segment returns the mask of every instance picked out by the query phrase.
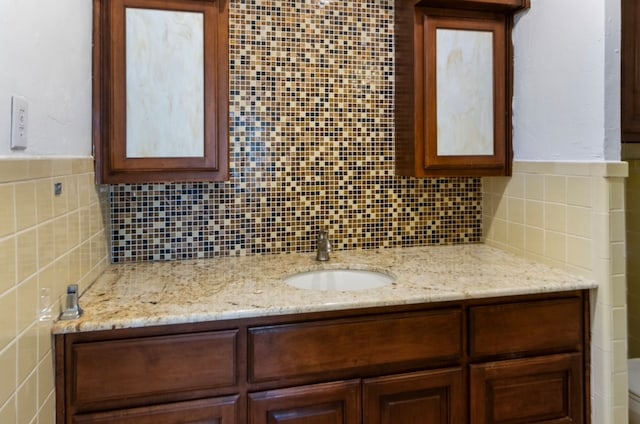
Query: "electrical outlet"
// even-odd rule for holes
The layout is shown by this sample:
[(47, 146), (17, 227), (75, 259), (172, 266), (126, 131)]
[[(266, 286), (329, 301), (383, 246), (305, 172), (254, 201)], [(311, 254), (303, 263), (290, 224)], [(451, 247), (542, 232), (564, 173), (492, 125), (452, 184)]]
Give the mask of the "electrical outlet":
[(21, 150), (26, 149), (27, 145), (28, 112), (28, 104), (25, 98), (18, 96), (12, 96), (12, 109), (11, 132), (11, 149), (17, 149)]

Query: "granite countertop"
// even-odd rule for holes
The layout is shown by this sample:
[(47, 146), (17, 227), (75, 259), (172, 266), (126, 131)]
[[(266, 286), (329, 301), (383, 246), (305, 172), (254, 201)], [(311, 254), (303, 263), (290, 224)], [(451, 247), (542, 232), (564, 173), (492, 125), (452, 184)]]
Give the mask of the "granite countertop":
[[(81, 295), (80, 302), (85, 314), (78, 320), (56, 322), (52, 331), (56, 334), (101, 330), (287, 314), (479, 298), (596, 288), (596, 282), (481, 244), (341, 251), (332, 253), (330, 261), (321, 263), (314, 260), (314, 253), (220, 258), (169, 262), (154, 262), (112, 265)], [(305, 290), (291, 287), (281, 281), (285, 277), (304, 270), (346, 268), (383, 271), (396, 278), (393, 284), (381, 288), (346, 292)]]

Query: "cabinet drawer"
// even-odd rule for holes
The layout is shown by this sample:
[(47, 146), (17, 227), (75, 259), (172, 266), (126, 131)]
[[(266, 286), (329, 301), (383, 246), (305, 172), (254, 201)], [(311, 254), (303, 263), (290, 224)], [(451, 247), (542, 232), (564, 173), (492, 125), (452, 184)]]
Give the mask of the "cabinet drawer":
[(319, 377), (345, 378), (357, 372), (366, 373), (368, 369), (391, 372), (418, 366), (425, 367), (432, 363), (450, 363), (459, 359), (462, 342), (461, 312), (458, 308), (434, 311), (315, 322), (252, 328), (249, 332), (249, 378), (251, 382), (262, 382), (274, 380), (301, 379)]
[(578, 297), (560, 299), (512, 303), (499, 305), (479, 306), (470, 308), (470, 339), (469, 346), (471, 358), (487, 357), (497, 355), (503, 355), (512, 357), (528, 354), (581, 350), (583, 333), (583, 318), (582, 299)]
[(155, 424), (161, 423), (166, 424), (201, 423), (232, 424), (238, 423), (238, 395), (226, 397), (191, 401), (137, 408), (88, 414), (74, 415), (73, 424)]
[(138, 338), (99, 342), (79, 343), (72, 345), (71, 353), (72, 367), (70, 375), (71, 393), (71, 403), (79, 410), (109, 401), (110, 406), (124, 404), (136, 404), (135, 399), (159, 396), (179, 397), (186, 392), (201, 391), (234, 386), (236, 382), (236, 348), (237, 330), (199, 333), (194, 334)]

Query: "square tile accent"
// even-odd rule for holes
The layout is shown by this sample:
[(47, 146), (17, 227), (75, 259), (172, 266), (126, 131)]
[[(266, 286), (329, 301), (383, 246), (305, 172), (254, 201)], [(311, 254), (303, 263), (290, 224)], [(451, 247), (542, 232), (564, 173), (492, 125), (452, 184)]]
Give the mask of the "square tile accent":
[[(10, 222), (0, 228), (0, 337), (0, 423), (13, 423), (54, 422), (55, 418), (51, 326), (64, 304), (67, 284), (78, 284), (82, 293), (108, 265), (107, 231), (105, 227), (107, 195), (101, 188), (94, 186), (93, 157), (76, 158), (38, 158), (0, 159), (0, 193), (3, 202), (0, 215)], [(77, 189), (79, 180), (89, 182), (82, 203)], [(54, 188), (57, 183), (62, 183), (63, 190), (56, 196)], [(80, 216), (85, 217), (83, 231), (80, 231)]]
[[(637, 163), (613, 162), (524, 162), (514, 161), (512, 178), (483, 178), (484, 243), (594, 279), (599, 287), (591, 292), (591, 334), (591, 348), (590, 352), (592, 423), (627, 422), (616, 418), (625, 415), (628, 403), (628, 383), (626, 355), (636, 356), (640, 350), (638, 340), (639, 319), (634, 307), (640, 303), (639, 289), (634, 286), (634, 264), (638, 262), (633, 243), (640, 239), (634, 232), (633, 199), (637, 198), (639, 184)], [(524, 238), (522, 243), (520, 200), (526, 203)], [(629, 246), (625, 268), (625, 244), (629, 241)], [(628, 171), (629, 177), (626, 186), (627, 197), (625, 202), (625, 179)], [(626, 281), (630, 284), (625, 292)]]
[(110, 188), (113, 262), (184, 259), (233, 255), (248, 255), (313, 250), (317, 230), (327, 227), (335, 249), (347, 249), (479, 242), (482, 234), (480, 178), (444, 178), (420, 180), (394, 176), (393, 78), (394, 66), (393, 37), (393, 0), (277, 0), (230, 0), (230, 181), (222, 183), (202, 183), (115, 185)]

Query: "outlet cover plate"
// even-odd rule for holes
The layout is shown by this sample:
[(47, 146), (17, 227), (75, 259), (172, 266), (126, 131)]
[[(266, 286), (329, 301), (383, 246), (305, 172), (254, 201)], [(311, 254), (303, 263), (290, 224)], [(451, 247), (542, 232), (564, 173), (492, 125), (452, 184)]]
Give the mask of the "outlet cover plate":
[(16, 96), (12, 96), (12, 109), (11, 132), (11, 149), (17, 149), (21, 150), (26, 149), (27, 145), (28, 109), (28, 105), (27, 101), (24, 97)]

